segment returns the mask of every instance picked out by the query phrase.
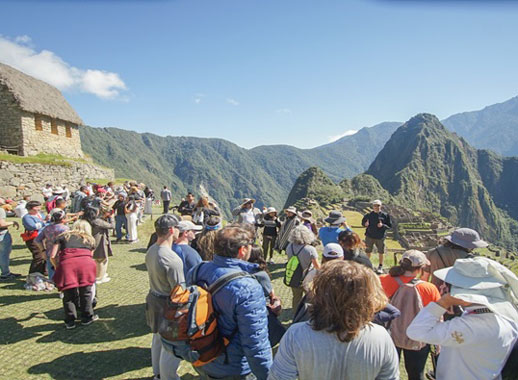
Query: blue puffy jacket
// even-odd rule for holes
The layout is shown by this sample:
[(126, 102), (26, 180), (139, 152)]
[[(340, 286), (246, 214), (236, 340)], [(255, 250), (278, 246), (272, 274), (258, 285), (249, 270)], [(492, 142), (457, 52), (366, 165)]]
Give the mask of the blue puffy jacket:
[[(218, 312), (218, 327), (224, 336), (229, 337), (236, 331), (227, 348), (228, 363), (226, 365), (224, 353), (210, 363), (200, 368), (210, 376), (217, 377), (245, 375), (251, 372), (260, 380), (265, 380), (273, 361), (268, 335), (268, 321), (265, 297), (261, 286), (254, 278), (248, 277), (234, 279), (214, 295), (213, 300), (214, 309)], [(249, 273), (254, 273), (258, 271), (258, 265), (250, 263), (237, 259), (215, 255), (212, 262), (204, 262), (199, 269), (196, 282), (199, 286), (205, 284), (209, 286), (222, 276), (231, 272), (245, 271)], [(193, 271), (189, 271), (187, 278), (187, 284), (193, 284)]]

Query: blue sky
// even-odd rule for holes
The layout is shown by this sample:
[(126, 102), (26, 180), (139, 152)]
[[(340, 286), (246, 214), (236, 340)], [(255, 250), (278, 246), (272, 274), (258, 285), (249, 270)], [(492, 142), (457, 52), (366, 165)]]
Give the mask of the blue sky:
[(58, 86), (86, 124), (101, 127), (110, 126), (162, 135), (178, 135), (225, 138), (245, 147), (281, 143), (310, 148), (326, 143), (336, 136), (384, 121), (405, 121), (418, 112), (431, 112), (443, 118), (455, 113), (477, 109), (518, 96), (518, 1), (418, 1), (364, 0), (351, 1), (233, 0), (110, 0), (31, 1), (1, 1), (0, 26), (0, 60)]

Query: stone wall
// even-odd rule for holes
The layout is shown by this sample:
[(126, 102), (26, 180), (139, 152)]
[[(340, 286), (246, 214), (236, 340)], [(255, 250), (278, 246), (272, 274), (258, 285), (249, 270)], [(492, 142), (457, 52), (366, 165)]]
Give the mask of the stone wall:
[[(66, 157), (77, 158), (85, 157), (82, 151), (78, 126), (58, 119), (53, 119), (43, 115), (37, 115), (27, 112), (22, 112), (21, 122), (23, 137), (23, 156), (29, 156), (43, 153), (58, 154)], [(36, 130), (36, 117), (40, 119), (41, 130)], [(54, 133), (52, 133), (52, 123), (55, 123)], [(69, 135), (67, 138), (67, 126), (69, 129)]]
[(7, 147), (20, 146), (22, 141), (21, 120), (21, 112), (12, 95), (5, 86), (0, 85), (0, 146)]
[(114, 179), (114, 170), (97, 166), (92, 163), (83, 163), (71, 162), (70, 166), (46, 165), (31, 163), (15, 163), (4, 161), (0, 161), (0, 196), (10, 198), (19, 199), (25, 195), (30, 195), (32, 199), (42, 200), (41, 190), (48, 182), (55, 186), (66, 185), (71, 191), (75, 191), (80, 185), (85, 183), (86, 178), (98, 179), (102, 178), (109, 179)]

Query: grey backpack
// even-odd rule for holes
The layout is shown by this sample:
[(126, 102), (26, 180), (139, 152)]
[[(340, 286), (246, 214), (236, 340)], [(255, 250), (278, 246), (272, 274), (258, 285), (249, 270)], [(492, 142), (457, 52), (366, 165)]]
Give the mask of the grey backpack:
[(415, 341), (409, 338), (406, 333), (407, 328), (415, 317), (423, 307), (422, 299), (416, 287), (420, 283), (424, 281), (413, 279), (409, 283), (405, 283), (398, 277), (393, 278), (398, 282), (399, 287), (390, 299), (390, 304), (400, 310), (401, 315), (390, 322), (389, 327), (389, 331), (396, 347), (404, 349), (417, 351), (422, 349), (427, 344)]

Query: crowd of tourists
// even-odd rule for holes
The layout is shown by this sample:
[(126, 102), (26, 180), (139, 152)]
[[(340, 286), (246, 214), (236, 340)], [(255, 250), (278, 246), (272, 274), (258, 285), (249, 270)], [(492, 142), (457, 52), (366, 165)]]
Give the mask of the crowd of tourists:
[[(474, 254), (473, 249), (488, 247), (476, 231), (468, 228), (456, 229), (435, 248), (426, 252), (407, 250), (395, 266), (384, 269), (385, 239), (393, 224), (380, 199), (372, 201), (372, 211), (363, 216), (360, 228), (365, 229), (365, 240), (350, 227), (341, 211), (334, 210), (321, 220), (315, 220), (311, 210), (298, 210), (292, 206), (279, 212), (273, 207), (258, 208), (254, 199), (246, 198), (230, 213), (232, 220), (226, 221), (216, 202), (208, 196), (195, 197), (191, 192), (176, 206), (171, 206), (173, 194), (165, 185), (160, 193), (163, 214), (154, 221), (155, 232), (149, 239), (145, 260), (149, 281), (149, 292), (146, 299), (146, 319), (152, 333), (151, 364), (155, 380), (178, 379), (177, 369), (182, 360), (189, 362), (202, 379), (399, 379), (399, 361), (402, 355), (408, 379), (498, 379), (507, 373), (517, 373), (518, 309), (518, 277), (498, 262)], [(47, 186), (43, 189), (44, 203), (28, 199), (15, 203), (0, 198), (0, 261), (3, 280), (20, 277), (8, 270), (12, 241), (8, 230), (21, 227), (7, 219), (8, 212), (21, 217), (24, 230), (22, 236), (33, 258), (28, 273), (44, 276), (62, 293), (66, 329), (75, 329), (78, 316), (84, 326), (95, 321), (96, 286), (108, 282), (108, 259), (112, 254), (111, 243), (138, 242), (138, 226), (154, 202), (153, 191), (143, 184), (128, 182), (120, 186), (86, 184), (73, 193), (64, 187)], [(292, 305), (283, 305), (272, 284), (269, 270), (284, 264), (283, 282), (292, 292)], [(279, 320), (283, 307), (294, 321), (289, 328)], [(379, 266), (372, 265), (371, 253), (378, 253)], [(431, 358), (432, 370), (425, 368)]]

